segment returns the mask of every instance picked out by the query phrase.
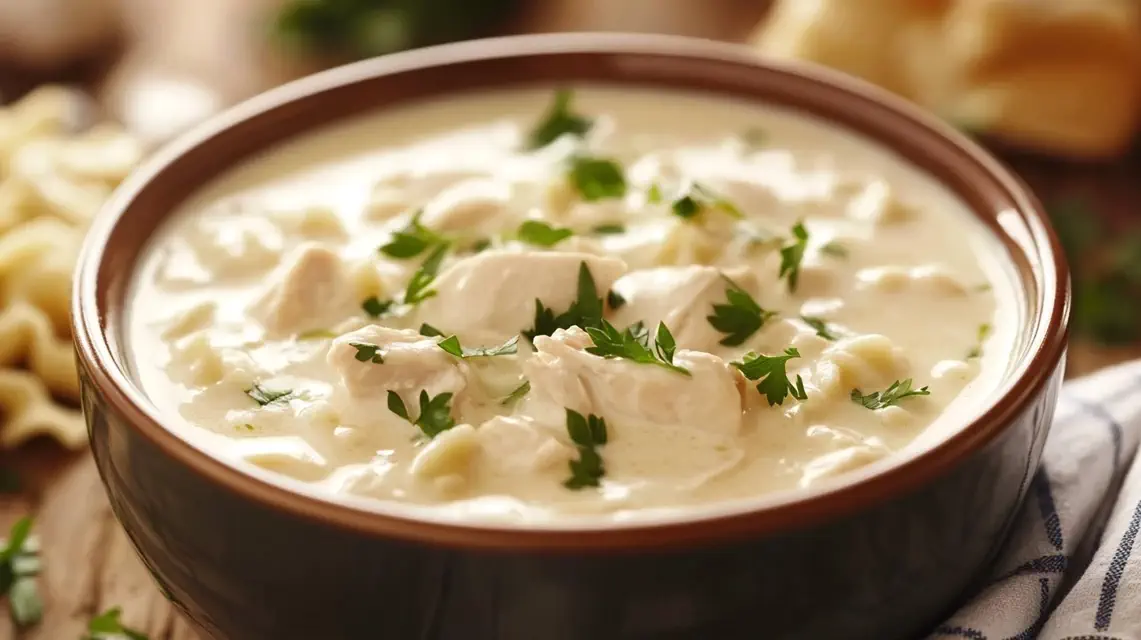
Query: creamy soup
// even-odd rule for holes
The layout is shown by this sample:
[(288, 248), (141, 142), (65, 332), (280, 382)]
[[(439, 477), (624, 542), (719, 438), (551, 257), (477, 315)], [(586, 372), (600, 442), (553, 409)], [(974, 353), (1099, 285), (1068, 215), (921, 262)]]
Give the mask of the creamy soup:
[(614, 519), (807, 487), (891, 455), (939, 425), (948, 432), (976, 415), (1008, 366), (1018, 323), (1018, 291), (999, 242), (946, 190), (890, 152), (858, 136), (799, 114), (698, 94), (585, 86), (572, 92), (534, 89), (456, 96), (385, 111), (285, 144), (227, 173), (187, 202), (150, 244), (132, 291), (129, 340), (139, 382), (180, 436), (222, 459), (287, 475), (323, 494), (411, 504), (449, 516), (538, 522), (592, 514)]

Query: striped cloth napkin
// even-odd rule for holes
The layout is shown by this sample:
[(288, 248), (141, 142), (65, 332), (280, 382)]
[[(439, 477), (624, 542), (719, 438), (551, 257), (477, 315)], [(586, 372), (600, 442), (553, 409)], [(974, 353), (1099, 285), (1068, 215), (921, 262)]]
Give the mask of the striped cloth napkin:
[(1057, 414), (1044, 450), (1042, 466), (1034, 480), (1020, 516), (986, 586), (974, 598), (931, 635), (931, 639), (964, 638), (972, 640), (1141, 640), (1141, 548), (1135, 549), (1141, 522), (1141, 458), (1133, 459), (1141, 431), (1141, 362), (1130, 362), (1067, 383), (1062, 392)]

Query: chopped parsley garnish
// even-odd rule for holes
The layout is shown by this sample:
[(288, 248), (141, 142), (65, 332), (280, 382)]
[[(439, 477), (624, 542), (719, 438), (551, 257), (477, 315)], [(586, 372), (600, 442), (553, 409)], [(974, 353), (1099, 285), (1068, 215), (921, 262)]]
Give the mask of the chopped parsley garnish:
[(449, 247), (449, 244), (440, 244), (428, 256), (411, 278), (402, 299), (403, 304), (415, 305), (435, 295), (435, 291), (429, 288), (434, 280)]
[(674, 215), (686, 220), (691, 220), (707, 209), (718, 209), (734, 218), (740, 219), (744, 217), (739, 208), (727, 199), (713, 192), (710, 188), (696, 182), (691, 184), (689, 190), (672, 202), (671, 209)]
[(545, 222), (538, 220), (527, 220), (520, 225), (517, 234), (519, 239), (524, 242), (535, 246), (550, 247), (573, 235), (573, 231), (567, 228), (553, 227)]
[(585, 328), (595, 345), (586, 348), (586, 352), (605, 358), (620, 358), (639, 363), (656, 365), (686, 375), (691, 375), (688, 370), (673, 363), (673, 359), (676, 346), (674, 338), (664, 323), (658, 325), (653, 346), (649, 345), (649, 337), (642, 326), (640, 330), (633, 327), (620, 331), (603, 319), (598, 327)]
[(442, 331), (427, 323), (422, 323), (418, 331), (421, 335), (429, 337), (442, 337), (445, 335)]
[(314, 330), (307, 331), (297, 334), (297, 340), (311, 340), (335, 338), (338, 334), (326, 329), (316, 329)]
[(607, 443), (608, 437), (605, 419), (592, 414), (587, 417), (570, 409), (566, 409), (566, 426), (568, 435), (577, 448), (579, 455), (579, 459), (569, 461), (571, 477), (564, 481), (564, 487), (573, 490), (579, 490), (588, 487), (598, 487), (601, 479), (605, 474), (605, 468), (600, 454), (597, 448)]
[(528, 141), (528, 148), (532, 150), (542, 148), (553, 142), (564, 135), (583, 136), (589, 131), (593, 124), (592, 120), (583, 116), (573, 113), (571, 109), (572, 91), (567, 89), (557, 90), (552, 103), (544, 118), (531, 132)]
[(444, 237), (425, 227), (419, 221), (423, 211), (418, 211), (404, 228), (393, 233), (392, 240), (378, 248), (380, 252), (390, 257), (400, 259), (407, 259), (419, 255), (432, 246), (447, 242)]
[(787, 364), (789, 360), (800, 357), (798, 350), (792, 346), (785, 350), (783, 355), (767, 356), (751, 352), (745, 355), (741, 362), (730, 363), (735, 367), (749, 380), (759, 381), (755, 388), (766, 397), (769, 406), (781, 405), (787, 396), (791, 395), (795, 399), (804, 401), (807, 397), (801, 376), (797, 375), (794, 383), (788, 379)]
[(524, 380), (521, 384), (507, 395), (500, 403), (501, 406), (511, 406), (520, 400), (530, 392), (531, 386), (529, 380)]
[(466, 348), (461, 345), (457, 336), (452, 335), (436, 344), (446, 352), (458, 358), (485, 357), (516, 354), (517, 350), (518, 336), (514, 336), (501, 345), (489, 347)]
[(821, 246), (820, 249), (821, 253), (834, 258), (843, 259), (847, 258), (849, 255), (849, 249), (837, 241), (833, 240)]
[(827, 322), (823, 319), (818, 317), (801, 315), (799, 318), (815, 330), (816, 335), (827, 340), (837, 340), (838, 336), (833, 333), (829, 330)]
[(491, 238), (480, 238), (473, 243), (469, 248), (472, 253), (479, 253), (491, 247), (492, 243)]
[(371, 296), (363, 301), (361, 307), (364, 312), (373, 318), (379, 318), (390, 310), (394, 303), (392, 300), (381, 300), (375, 296)]
[(591, 231), (596, 234), (601, 235), (612, 235), (621, 234), (626, 231), (626, 227), (619, 223), (611, 223), (609, 224), (604, 224), (593, 227)]
[(883, 392), (873, 392), (863, 396), (859, 389), (853, 389), (850, 396), (852, 401), (869, 409), (876, 410), (896, 405), (904, 398), (915, 396), (925, 396), (930, 395), (927, 385), (917, 390), (912, 390), (912, 379), (908, 378), (902, 381), (896, 380)]
[(764, 310), (745, 290), (728, 278), (725, 278), (727, 285), (726, 292), (727, 304), (713, 304), (714, 314), (707, 316), (707, 320), (714, 329), (726, 335), (719, 343), (725, 346), (739, 346), (763, 326), (766, 321), (777, 313)]
[(992, 329), (991, 325), (988, 323), (984, 323), (979, 325), (977, 330), (976, 345), (967, 353), (966, 358), (968, 359), (979, 358), (982, 354), (982, 344), (990, 334)]
[(421, 390), (419, 397), (419, 416), (413, 421), (410, 417), (403, 401), (396, 392), (389, 390), (387, 394), (387, 405), (390, 411), (407, 421), (420, 428), (425, 435), (431, 438), (455, 426), (455, 422), (450, 415), (450, 403), (454, 393), (446, 392), (430, 398), (426, 390)]
[(663, 201), (663, 197), (662, 190), (659, 184), (655, 182), (651, 184), (646, 193), (647, 203), (652, 204), (657, 204)]
[(0, 541), (0, 596), (7, 595), (11, 616), (17, 627), (24, 628), (32, 626), (39, 622), (42, 616), (43, 604), (39, 596), (36, 579), (40, 571), (40, 564), (38, 543), (31, 533), (33, 522), (30, 517), (23, 517), (15, 522), (11, 528), (7, 540)]
[(384, 360), (381, 352), (381, 348), (377, 345), (365, 343), (350, 343), (348, 344), (356, 350), (355, 359), (361, 362), (371, 362), (375, 364), (383, 364)]
[(611, 159), (580, 156), (571, 159), (571, 164), (568, 174), (569, 180), (585, 201), (594, 201), (609, 198), (620, 198), (626, 195), (627, 186), (621, 166)]
[(755, 150), (765, 145), (768, 141), (769, 135), (764, 129), (753, 127), (742, 132), (741, 139), (749, 150)]
[(799, 277), (801, 264), (806, 250), (809, 237), (808, 231), (801, 222), (797, 222), (791, 229), (793, 238), (781, 247), (780, 251), (781, 261), (779, 273), (779, 278), (787, 278), (789, 292), (795, 292)]
[(265, 406), (278, 401), (288, 400), (290, 395), (293, 393), (292, 389), (277, 390), (267, 389), (256, 383), (244, 392), (261, 406)]
[(148, 635), (121, 624), (121, 610), (118, 606), (97, 616), (89, 621), (86, 634), (81, 640), (149, 640)]
[(557, 315), (549, 308), (545, 307), (539, 299), (535, 300), (536, 308), (533, 329), (522, 332), (530, 341), (539, 335), (552, 335), (558, 328), (566, 329), (572, 326), (586, 328), (600, 325), (603, 309), (603, 299), (599, 296), (592, 276), (585, 262), (580, 262), (577, 286), (577, 298), (565, 312)]
[(625, 305), (627, 301), (621, 294), (614, 290), (610, 290), (607, 294), (606, 301), (607, 299), (607, 304), (612, 310), (616, 310)]
[(249, 423), (244, 423), (239, 427), (247, 431), (252, 431), (256, 430), (255, 426)]

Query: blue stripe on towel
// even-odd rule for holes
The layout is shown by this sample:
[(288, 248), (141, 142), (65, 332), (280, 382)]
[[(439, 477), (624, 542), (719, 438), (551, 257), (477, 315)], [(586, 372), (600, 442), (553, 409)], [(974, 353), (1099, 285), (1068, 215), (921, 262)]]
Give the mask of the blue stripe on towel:
[(1095, 630), (1104, 631), (1109, 627), (1116, 601), (1118, 588), (1133, 549), (1134, 543), (1141, 525), (1141, 500), (1135, 508), (1129, 525), (1122, 537), (1107, 571), (1104, 579), (1095, 618)]

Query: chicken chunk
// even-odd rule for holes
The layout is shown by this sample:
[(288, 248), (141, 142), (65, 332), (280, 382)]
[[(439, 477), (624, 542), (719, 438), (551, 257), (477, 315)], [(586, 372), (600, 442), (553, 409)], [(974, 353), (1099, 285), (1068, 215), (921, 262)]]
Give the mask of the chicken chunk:
[[(419, 393), (423, 390), (433, 397), (444, 392), (459, 394), (467, 385), (467, 368), (465, 364), (448, 354), (437, 346), (438, 338), (425, 337), (412, 330), (399, 330), (371, 324), (360, 329), (343, 335), (333, 340), (327, 358), (330, 365), (339, 376), (344, 390), (350, 399), (385, 400), (388, 390), (397, 392), (408, 407), (416, 407)], [(383, 362), (375, 361), (379, 357)]]
[(628, 326), (638, 321), (644, 322), (651, 329), (663, 321), (674, 336), (680, 348), (711, 352), (725, 335), (715, 330), (706, 317), (713, 314), (713, 305), (727, 303), (726, 290), (732, 286), (727, 277), (752, 295), (757, 287), (756, 278), (749, 271), (731, 272), (725, 275), (717, 268), (705, 266), (686, 266), (682, 267), (663, 267), (632, 272), (619, 279), (613, 289), (627, 301), (614, 313), (613, 322), (616, 326)]
[(343, 315), (351, 298), (351, 288), (346, 270), (339, 256), (331, 250), (316, 244), (306, 244), (299, 248), (294, 255), (271, 276), (271, 286), (253, 308), (268, 333), (277, 336), (323, 328)]
[(610, 420), (643, 422), (663, 426), (682, 426), (725, 435), (735, 435), (741, 427), (743, 404), (743, 382), (738, 373), (719, 357), (704, 352), (677, 350), (674, 363), (689, 370), (690, 376), (660, 367), (619, 359), (607, 359), (585, 352), (592, 342), (584, 330), (572, 328), (557, 331), (551, 336), (537, 336), (534, 342), (536, 354), (524, 363), (524, 373), (532, 385), (527, 404), (543, 421), (561, 423), (564, 418), (564, 408), (603, 416)]
[(605, 296), (613, 284), (627, 269), (622, 260), (581, 253), (486, 251), (457, 262), (441, 273), (434, 286), (437, 294), (419, 305), (417, 319), (457, 335), (465, 342), (488, 344), (504, 341), (533, 326), (537, 300), (557, 314), (566, 311), (577, 297), (577, 284), (581, 265), (585, 264), (593, 279), (599, 296)]

